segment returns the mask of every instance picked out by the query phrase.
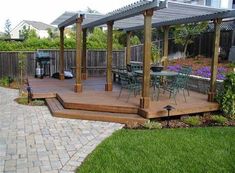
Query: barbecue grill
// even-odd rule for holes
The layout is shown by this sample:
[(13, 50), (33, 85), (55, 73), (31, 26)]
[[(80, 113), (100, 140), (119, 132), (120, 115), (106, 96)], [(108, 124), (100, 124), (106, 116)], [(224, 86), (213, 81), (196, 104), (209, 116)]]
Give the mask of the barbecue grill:
[(38, 77), (43, 78), (45, 76), (50, 76), (51, 72), (50, 67), (50, 62), (51, 58), (49, 54), (50, 53), (44, 52), (36, 52), (35, 70), (35, 75), (36, 79)]

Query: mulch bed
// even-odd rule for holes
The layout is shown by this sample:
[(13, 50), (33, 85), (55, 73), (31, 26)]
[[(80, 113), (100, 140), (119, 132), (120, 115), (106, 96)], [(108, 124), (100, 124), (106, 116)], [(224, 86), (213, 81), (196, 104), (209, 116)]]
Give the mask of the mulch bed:
[[(203, 56), (197, 56), (193, 58), (186, 58), (184, 59), (182, 58), (169, 61), (169, 65), (174, 65), (178, 64), (182, 66), (191, 66), (193, 70), (194, 71), (195, 71), (203, 67), (208, 66), (210, 67), (212, 62), (212, 59), (211, 58), (207, 58)], [(233, 68), (229, 65), (232, 64), (227, 61), (219, 61), (218, 67), (223, 67), (227, 69), (228, 69), (229, 72), (233, 71)]]

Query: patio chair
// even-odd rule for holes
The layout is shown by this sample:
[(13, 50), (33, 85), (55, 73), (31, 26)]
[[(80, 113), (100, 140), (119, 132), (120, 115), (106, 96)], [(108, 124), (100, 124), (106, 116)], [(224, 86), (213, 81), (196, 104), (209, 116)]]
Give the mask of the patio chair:
[(151, 87), (153, 87), (152, 99), (153, 101), (156, 96), (157, 96), (157, 102), (159, 100), (160, 88), (161, 80), (159, 76), (151, 76)]
[(192, 71), (192, 67), (188, 66), (182, 66), (183, 67), (179, 70), (179, 74), (181, 75), (184, 75), (185, 77), (185, 79), (184, 83), (185, 81), (185, 86), (184, 87), (187, 91), (188, 93), (188, 97), (190, 95), (188, 85), (189, 76), (191, 75)]
[(132, 71), (134, 72), (138, 70), (142, 70), (142, 66), (139, 64), (131, 64)]
[(128, 96), (127, 101), (128, 103), (131, 93), (135, 93), (134, 94), (135, 97), (141, 90), (141, 83), (139, 82), (137, 77), (131, 73), (120, 73), (120, 81), (121, 87), (118, 98), (119, 99), (122, 93), (123, 89), (127, 89), (128, 91)]
[(178, 73), (178, 74), (175, 79), (176, 80), (173, 80), (168, 84), (164, 86), (164, 92), (169, 90), (170, 94), (169, 98), (171, 98), (171, 96), (173, 96), (175, 103), (176, 104), (177, 104), (176, 101), (176, 97), (177, 93), (179, 93), (181, 89), (183, 91), (183, 95), (186, 103), (185, 89), (186, 91), (187, 89), (188, 95), (189, 97), (188, 81), (190, 73), (191, 75), (192, 69), (191, 67), (185, 67), (187, 66), (183, 67), (182, 68)]

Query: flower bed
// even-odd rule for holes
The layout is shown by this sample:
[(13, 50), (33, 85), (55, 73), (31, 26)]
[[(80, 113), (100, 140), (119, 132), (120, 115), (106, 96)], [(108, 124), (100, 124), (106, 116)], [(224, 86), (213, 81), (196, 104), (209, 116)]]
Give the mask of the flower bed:
[[(211, 68), (209, 66), (205, 66), (203, 67), (198, 68), (200, 69), (194, 70), (193, 70), (192, 74), (196, 76), (200, 76), (206, 78), (210, 78), (211, 76)], [(217, 79), (220, 80), (224, 80), (225, 78), (225, 76), (228, 71), (228, 69), (224, 67), (219, 67), (217, 70)], [(176, 65), (172, 65), (168, 66), (167, 70), (178, 72), (182, 67), (181, 65), (177, 64)]]

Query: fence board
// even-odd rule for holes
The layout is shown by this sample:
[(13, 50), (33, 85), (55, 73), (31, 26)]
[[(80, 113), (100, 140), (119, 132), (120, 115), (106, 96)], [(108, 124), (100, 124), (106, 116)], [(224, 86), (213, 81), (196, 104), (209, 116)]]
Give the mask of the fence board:
[[(87, 53), (87, 64), (88, 76), (104, 76), (106, 72), (106, 51), (104, 50), (88, 50)], [(18, 78), (18, 56), (19, 52), (0, 52), (0, 78), (1, 78), (5, 76), (10, 76), (14, 78)], [(35, 74), (35, 53), (37, 52), (31, 52), (23, 51), (27, 58), (26, 59), (26, 66), (25, 75), (28, 76), (34, 76)], [(51, 75), (54, 73), (59, 71), (59, 50), (52, 50), (48, 49), (44, 50), (40, 49), (39, 51), (41, 51), (48, 52), (51, 58), (50, 66), (51, 70)], [(74, 50), (65, 50), (64, 54), (65, 60), (65, 70), (71, 70), (71, 67), (75, 67), (75, 61), (76, 51)], [(125, 52), (123, 51), (113, 51), (113, 67), (124, 65), (124, 60)]]

